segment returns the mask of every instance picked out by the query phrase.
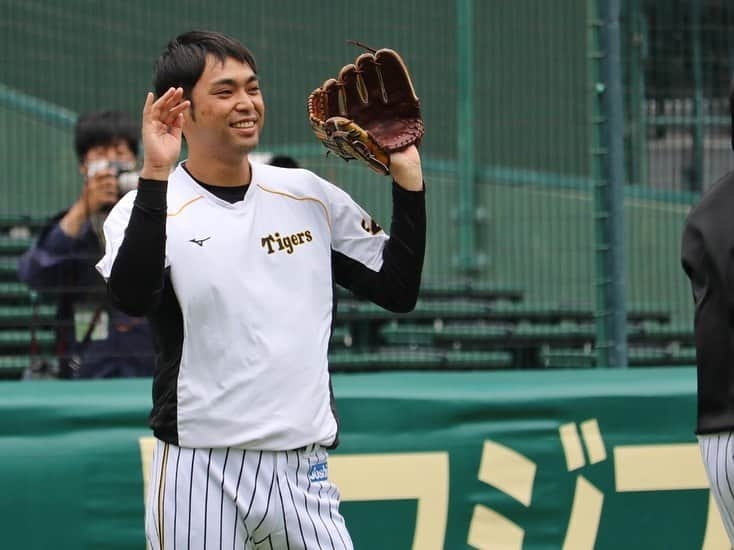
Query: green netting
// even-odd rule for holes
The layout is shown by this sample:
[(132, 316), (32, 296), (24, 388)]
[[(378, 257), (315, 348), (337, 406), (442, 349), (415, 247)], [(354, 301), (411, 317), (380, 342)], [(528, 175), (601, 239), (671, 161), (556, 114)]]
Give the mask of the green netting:
[(625, 52), (625, 84), (627, 111), (627, 164), (629, 182), (659, 189), (700, 192), (731, 168), (730, 127), (728, 96), (734, 58), (734, 38), (731, 31), (734, 24), (734, 9), (730, 2), (723, 0), (625, 0), (626, 13), (623, 22), (623, 48)]
[[(346, 39), (399, 50), (413, 72), (416, 90), (422, 98), (427, 131), (422, 150), (428, 187), (429, 236), (424, 280), (432, 286), (446, 285), (441, 298), (467, 280), (477, 287), (512, 290), (521, 303), (596, 312), (594, 281), (606, 275), (594, 273), (594, 201), (590, 183), (593, 128), (588, 98), (596, 83), (592, 81), (589, 0), (530, 0), (374, 1), (362, 4), (285, 0), (275, 2), (193, 1), (124, 2), (0, 0), (0, 179), (0, 218), (45, 217), (71, 203), (81, 184), (71, 142), (73, 123), (79, 113), (111, 107), (137, 115), (150, 85), (153, 60), (172, 36), (191, 28), (219, 29), (249, 45), (257, 58), (268, 110), (261, 150), (287, 154), (348, 191), (385, 226), (389, 226), (391, 202), (388, 184), (364, 168), (327, 157), (312, 135), (304, 113), (307, 94), (359, 53)], [(732, 167), (727, 97), (734, 56), (734, 6), (724, 0), (624, 0), (621, 22), (624, 79), (626, 196), (624, 209), (628, 311), (666, 312), (672, 322), (691, 323), (691, 296), (678, 261), (680, 230), (689, 205), (708, 186)], [(475, 271), (467, 272), (459, 259), (467, 229), (460, 224), (459, 138), (473, 142)], [(459, 96), (468, 73), (473, 74), (473, 127), (458, 124)], [(473, 67), (459, 56), (461, 13), (470, 13)], [(7, 223), (2, 238), (10, 239), (14, 224)], [(3, 281), (12, 282), (11, 270), (4, 270)], [(474, 295), (473, 299), (491, 301), (498, 297)]]

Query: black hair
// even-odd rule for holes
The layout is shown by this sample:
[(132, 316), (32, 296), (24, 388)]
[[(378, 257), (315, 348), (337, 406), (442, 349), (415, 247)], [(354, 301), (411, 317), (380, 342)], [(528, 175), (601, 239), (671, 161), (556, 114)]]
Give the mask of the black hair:
[(729, 102), (731, 121), (730, 133), (731, 137), (731, 146), (734, 151), (734, 79), (733, 77), (730, 83), (729, 98)]
[(104, 111), (92, 112), (81, 115), (77, 120), (74, 132), (74, 148), (80, 163), (82, 163), (87, 152), (93, 147), (111, 145), (118, 140), (124, 140), (132, 152), (137, 156), (140, 137), (140, 128), (136, 121), (128, 114), (118, 111), (108, 110)]
[(299, 164), (296, 160), (289, 156), (283, 155), (277, 155), (270, 159), (271, 160), (267, 163), (273, 166), (288, 168), (299, 168)]
[(193, 30), (182, 34), (170, 41), (155, 63), (153, 83), (156, 94), (159, 97), (171, 87), (183, 87), (185, 99), (191, 99), (191, 91), (201, 76), (205, 67), (207, 55), (212, 55), (222, 63), (228, 58), (232, 58), (240, 62), (249, 64), (253, 72), (257, 72), (256, 63), (252, 54), (248, 49), (233, 38), (222, 33), (209, 31)]

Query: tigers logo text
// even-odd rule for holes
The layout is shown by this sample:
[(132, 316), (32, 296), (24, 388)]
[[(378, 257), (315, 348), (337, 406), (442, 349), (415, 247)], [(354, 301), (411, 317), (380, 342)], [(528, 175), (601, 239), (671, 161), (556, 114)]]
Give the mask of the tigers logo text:
[(261, 246), (266, 249), (268, 254), (272, 254), (280, 251), (284, 251), (288, 254), (293, 254), (295, 247), (302, 245), (313, 240), (312, 233), (308, 230), (289, 235), (283, 236), (276, 232), (261, 238)]

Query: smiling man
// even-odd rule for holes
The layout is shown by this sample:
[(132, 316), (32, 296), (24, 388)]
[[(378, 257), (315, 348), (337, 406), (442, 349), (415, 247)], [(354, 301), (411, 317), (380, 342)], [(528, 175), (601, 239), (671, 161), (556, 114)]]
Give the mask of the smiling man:
[[(237, 41), (220, 33), (191, 31), (171, 41), (157, 62), (154, 79), (157, 97), (148, 93), (142, 116), (144, 163), (138, 188), (115, 207), (105, 223), (106, 251), (97, 268), (108, 281), (109, 293), (123, 311), (149, 317), (158, 345), (150, 423), (157, 439), (147, 500), (146, 535), (152, 548), (353, 548), (339, 509), (339, 491), (328, 479), (327, 451), (338, 444), (338, 428), (327, 358), (334, 311), (334, 284), (339, 284), (390, 310), (411, 311), (417, 299), (425, 247), (425, 205), (420, 157), (414, 145), (390, 155), (394, 214), (389, 237), (344, 191), (306, 170), (284, 168), (249, 162), (248, 155), (257, 146), (266, 115), (254, 57)], [(187, 140), (189, 157), (170, 172), (180, 154), (182, 137)]]

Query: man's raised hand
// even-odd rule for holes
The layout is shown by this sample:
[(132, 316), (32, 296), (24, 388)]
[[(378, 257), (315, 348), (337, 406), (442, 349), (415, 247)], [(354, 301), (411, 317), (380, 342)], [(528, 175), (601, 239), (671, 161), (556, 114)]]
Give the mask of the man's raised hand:
[(152, 93), (148, 93), (143, 110), (142, 121), (142, 137), (144, 152), (144, 160), (141, 178), (167, 181), (172, 165), (178, 160), (181, 151), (182, 131), (184, 117), (183, 113), (190, 105), (190, 100), (183, 100), (183, 89), (172, 87), (155, 101)]

